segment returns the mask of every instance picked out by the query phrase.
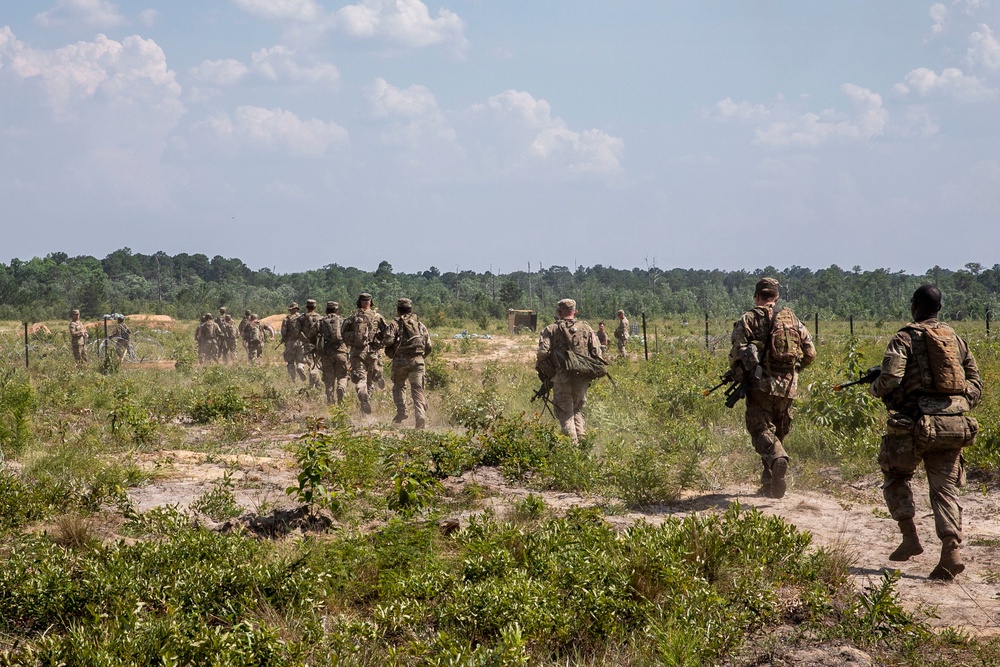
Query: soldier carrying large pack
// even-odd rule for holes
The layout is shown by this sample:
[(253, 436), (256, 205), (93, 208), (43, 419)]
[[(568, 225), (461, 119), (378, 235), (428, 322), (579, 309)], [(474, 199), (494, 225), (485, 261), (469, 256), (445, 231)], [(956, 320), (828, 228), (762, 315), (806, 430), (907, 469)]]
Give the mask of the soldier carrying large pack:
[(357, 309), (343, 324), (342, 337), (349, 350), (349, 366), (350, 380), (355, 386), (362, 412), (369, 415), (372, 411), (370, 401), (374, 385), (381, 376), (380, 361), (380, 354), (383, 343), (383, 338), (387, 325), (383, 317), (373, 309), (372, 294), (362, 292), (357, 299)]
[(291, 302), (288, 308), (288, 315), (283, 319), (280, 330), (281, 339), (280, 344), (284, 346), (283, 357), (289, 377), (292, 382), (299, 380), (306, 381), (304, 348), (299, 325), (299, 305), (295, 302)]
[(415, 428), (420, 429), (426, 428), (427, 410), (427, 402), (425, 392), (425, 358), (432, 352), (432, 342), (427, 328), (412, 311), (412, 301), (408, 298), (399, 298), (396, 305), (397, 317), (388, 325), (384, 339), (385, 354), (392, 360), (392, 395), (397, 410), (393, 421), (398, 424), (403, 423), (408, 417), (406, 410), (405, 387), (409, 384), (415, 417)]
[(315, 341), (315, 353), (318, 359), (325, 389), (327, 404), (341, 403), (346, 392), (348, 373), (348, 349), (343, 339), (342, 331), (344, 319), (339, 313), (339, 303), (329, 300), (326, 304), (326, 314), (318, 323)]

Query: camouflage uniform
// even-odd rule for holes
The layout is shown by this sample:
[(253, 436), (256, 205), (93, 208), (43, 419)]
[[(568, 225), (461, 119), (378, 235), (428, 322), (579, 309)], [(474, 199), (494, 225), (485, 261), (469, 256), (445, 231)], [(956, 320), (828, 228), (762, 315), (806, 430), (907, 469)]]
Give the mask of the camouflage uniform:
[(74, 359), (78, 362), (82, 363), (87, 361), (87, 350), (86, 348), (89, 334), (84, 323), (79, 320), (80, 314), (78, 310), (73, 310), (71, 314), (71, 320), (69, 324), (69, 331)]
[(248, 326), (252, 319), (252, 314), (250, 310), (245, 310), (244, 316), (240, 321), (238, 325), (237, 330), (238, 335), (242, 338), (243, 337), (244, 329)]
[(194, 336), (198, 346), (198, 353), (199, 363), (208, 363), (216, 361), (218, 357), (218, 340), (221, 336), (221, 331), (218, 325), (212, 318), (211, 313), (205, 313), (202, 318), (202, 322), (197, 328)]
[(596, 335), (600, 344), (601, 354), (605, 357), (610, 342), (610, 338), (602, 322), (596, 332)]
[(329, 300), (326, 307), (326, 315), (320, 321), (318, 326), (317, 347), (317, 353), (325, 389), (327, 403), (331, 405), (335, 402), (339, 405), (342, 401), (346, 392), (348, 373), (348, 347), (343, 343), (342, 331), (344, 319), (339, 313), (339, 303)]
[(302, 380), (307, 380), (304, 367), (305, 357), (298, 319), (299, 315), (297, 303), (292, 302), (289, 307), (289, 313), (282, 322), (280, 330), (281, 343), (284, 347), (283, 356), (288, 374), (291, 381)]
[(241, 336), (246, 349), (249, 363), (252, 363), (261, 358), (263, 354), (265, 331), (263, 326), (259, 321), (257, 315), (251, 315), (247, 322), (242, 328)]
[(310, 379), (310, 386), (317, 385), (320, 380), (315, 377), (312, 371), (314, 367), (319, 371), (319, 365), (316, 353), (316, 346), (318, 334), (318, 326), (321, 316), (316, 310), (316, 301), (309, 298), (306, 302), (306, 312), (299, 315), (298, 322), (299, 336), (302, 342), (303, 362)]
[[(930, 501), (935, 521), (936, 533), (943, 545), (951, 538), (956, 546), (962, 542), (962, 508), (958, 499), (958, 488), (964, 484), (964, 462), (960, 445), (950, 446), (936, 445), (934, 441), (924, 442), (916, 440), (915, 430), (931, 399), (937, 398), (951, 404), (952, 398), (935, 390), (923, 327), (952, 330), (932, 317), (916, 322), (912, 322), (898, 331), (888, 344), (881, 366), (881, 374), (870, 386), (870, 393), (882, 399), (890, 413), (886, 434), (882, 440), (878, 461), (883, 474), (883, 495), (892, 518), (911, 527), (915, 512), (911, 480), (920, 462), (924, 463), (930, 490)], [(965, 394), (953, 397), (963, 402), (958, 415), (976, 406), (981, 398), (983, 386), (976, 362), (965, 341), (956, 335), (958, 356), (965, 376)], [(909, 556), (905, 555), (891, 560), (906, 560)]]
[(600, 356), (600, 344), (594, 331), (586, 322), (575, 319), (576, 302), (571, 299), (562, 299), (558, 305), (560, 316), (555, 323), (549, 325), (540, 332), (536, 357), (536, 370), (543, 375), (547, 364), (553, 364), (556, 370), (552, 383), (552, 407), (564, 433), (576, 443), (585, 435), (585, 420), (582, 412), (587, 400), (587, 394), (591, 381), (577, 377), (553, 363), (553, 353), (571, 349), (584, 356)]
[(237, 328), (230, 315), (223, 311), (219, 318), (218, 324), (222, 335), (219, 340), (220, 350), (220, 355), (223, 361), (227, 363), (236, 360), (236, 348)]
[(627, 354), (626, 349), (627, 342), (630, 337), (630, 333), (629, 322), (623, 311), (618, 311), (619, 323), (614, 333), (617, 345), (619, 355), (624, 356)]
[(388, 326), (385, 336), (385, 353), (392, 359), (391, 372), (393, 398), (397, 411), (393, 421), (401, 424), (407, 419), (405, 395), (405, 389), (408, 382), (414, 408), (416, 429), (422, 429), (426, 427), (427, 405), (424, 389), (425, 379), (425, 358), (432, 352), (432, 343), (427, 328), (412, 311), (412, 301), (407, 298), (402, 298), (397, 301), (397, 317)]
[[(792, 405), (797, 393), (798, 371), (812, 363), (816, 357), (816, 349), (806, 327), (797, 320), (802, 357), (798, 363), (788, 368), (773, 367), (765, 356), (761, 362), (761, 350), (767, 343), (775, 308), (773, 301), (758, 306), (747, 312), (734, 324), (731, 340), (730, 367), (738, 381), (750, 378), (746, 399), (745, 423), (755, 450), (760, 457), (762, 466), (761, 493), (770, 494), (775, 462), (783, 459), (779, 482), (783, 485), (789, 457), (783, 446), (783, 442), (790, 430), (792, 422)], [(765, 277), (758, 284), (772, 285), (777, 290), (777, 281)], [(783, 487), (774, 494), (780, 498), (784, 493)]]
[[(362, 410), (366, 415), (371, 413), (370, 397), (373, 389), (373, 383), (381, 377), (380, 358), (383, 336), (387, 326), (384, 318), (370, 307), (372, 297), (364, 292), (358, 299), (358, 309), (344, 322), (342, 330), (343, 339), (349, 350), (349, 367), (350, 379), (355, 386)], [(364, 304), (370, 306), (365, 309)]]
[(110, 339), (114, 341), (116, 352), (120, 360), (123, 360), (128, 353), (130, 348), (130, 343), (131, 331), (124, 321), (124, 317), (117, 320), (115, 329), (110, 333)]

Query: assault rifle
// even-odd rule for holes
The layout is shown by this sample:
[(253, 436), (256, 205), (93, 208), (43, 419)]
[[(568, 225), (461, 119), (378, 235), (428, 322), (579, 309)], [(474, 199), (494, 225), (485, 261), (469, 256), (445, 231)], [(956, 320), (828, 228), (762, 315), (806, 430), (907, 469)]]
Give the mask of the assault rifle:
[(881, 366), (873, 366), (863, 375), (859, 379), (846, 383), (835, 385), (833, 388), (834, 391), (840, 391), (848, 387), (864, 383), (869, 384), (877, 379), (881, 373)]
[(747, 391), (747, 381), (740, 382), (736, 380), (731, 369), (720, 378), (721, 382), (713, 387), (703, 391), (703, 395), (707, 396), (723, 386), (729, 384), (724, 393), (726, 397), (725, 406), (732, 409), (741, 399), (745, 398)]
[(541, 382), (539, 387), (529, 401), (533, 402), (537, 399), (541, 399), (543, 403), (544, 408), (552, 414), (551, 401), (549, 397), (553, 386), (552, 379), (553, 378), (544, 376), (542, 373), (539, 373), (539, 378)]

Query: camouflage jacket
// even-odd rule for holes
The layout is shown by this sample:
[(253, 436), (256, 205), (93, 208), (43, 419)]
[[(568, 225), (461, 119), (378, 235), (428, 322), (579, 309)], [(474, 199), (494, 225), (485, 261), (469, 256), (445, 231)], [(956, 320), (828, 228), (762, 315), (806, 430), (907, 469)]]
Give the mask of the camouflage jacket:
[(81, 346), (88, 336), (88, 333), (86, 327), (82, 321), (69, 321), (69, 332), (73, 343)]
[[(571, 318), (562, 318), (547, 326), (540, 332), (536, 354), (536, 371), (547, 375), (553, 360), (553, 352), (572, 349), (580, 355), (603, 359), (601, 352), (601, 346), (596, 334), (589, 324), (584, 321)], [(555, 369), (557, 374), (563, 371), (557, 365)]]
[(222, 333), (217, 323), (213, 320), (209, 320), (200, 324), (195, 331), (195, 340), (199, 342), (205, 342), (214, 341), (222, 336)]
[(364, 310), (359, 308), (349, 317), (345, 319), (342, 329), (343, 342), (353, 351), (376, 351), (382, 348), (384, 334), (388, 326), (382, 315), (372, 309)]
[(816, 359), (816, 349), (806, 327), (800, 321), (798, 324), (803, 356), (792, 370), (781, 372), (769, 371), (764, 353), (774, 313), (774, 303), (756, 307), (747, 312), (734, 323), (731, 339), (731, 350), (729, 356), (730, 368), (738, 381), (750, 378), (750, 388), (771, 395), (794, 399), (797, 394), (798, 370), (806, 367)]

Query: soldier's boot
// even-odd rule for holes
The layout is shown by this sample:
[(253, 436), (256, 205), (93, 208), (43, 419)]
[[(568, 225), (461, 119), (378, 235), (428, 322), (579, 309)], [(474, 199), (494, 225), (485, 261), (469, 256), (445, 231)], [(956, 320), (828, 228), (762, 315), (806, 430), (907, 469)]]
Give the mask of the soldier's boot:
[(771, 467), (771, 497), (776, 498), (781, 498), (785, 495), (787, 483), (786, 478), (788, 467), (788, 457), (780, 457), (773, 460)]
[(416, 419), (415, 427), (418, 431), (426, 428), (426, 419), (418, 416)]
[(359, 399), (361, 412), (369, 416), (372, 412), (372, 409), (369, 396), (367, 393), (358, 392), (358, 397)]
[(902, 535), (902, 541), (897, 547), (889, 556), (889, 561), (905, 561), (912, 557), (923, 553), (923, 548), (920, 542), (914, 522), (912, 518), (897, 521)]
[(767, 464), (762, 461), (762, 470), (760, 478), (760, 487), (757, 492), (757, 495), (765, 497), (770, 497), (771, 493), (771, 481), (772, 483), (771, 471)]
[(393, 419), (393, 423), (398, 424), (405, 422), (408, 417), (407, 412), (406, 414), (405, 408), (401, 409), (397, 408), (397, 412)]
[(942, 549), (939, 562), (929, 576), (930, 579), (947, 581), (951, 580), (966, 568), (961, 558), (958, 541), (955, 537), (944, 538), (942, 545)]

